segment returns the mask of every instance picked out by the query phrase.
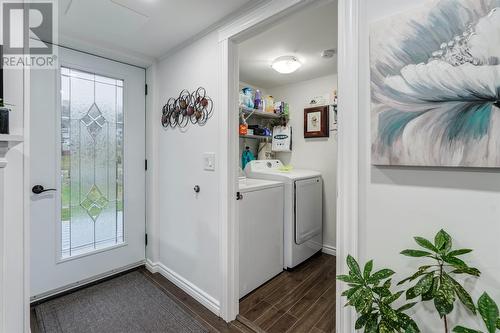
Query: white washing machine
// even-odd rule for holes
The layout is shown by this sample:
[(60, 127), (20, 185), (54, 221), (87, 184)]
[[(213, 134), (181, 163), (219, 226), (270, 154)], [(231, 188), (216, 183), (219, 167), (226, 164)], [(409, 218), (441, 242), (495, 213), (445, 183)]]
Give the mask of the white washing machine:
[(284, 186), (282, 182), (257, 179), (244, 179), (239, 182), (239, 255), (240, 260), (239, 275), (240, 298), (247, 294), (283, 271), (283, 234), (284, 202), (283, 198), (284, 192)]
[(304, 261), (322, 249), (323, 213), (323, 184), (321, 173), (316, 171), (295, 169), (288, 171), (282, 171), (284, 165), (278, 160), (255, 160), (247, 164), (245, 168), (245, 172), (248, 178), (282, 181), (285, 185), (284, 200), (284, 269), (291, 269)]

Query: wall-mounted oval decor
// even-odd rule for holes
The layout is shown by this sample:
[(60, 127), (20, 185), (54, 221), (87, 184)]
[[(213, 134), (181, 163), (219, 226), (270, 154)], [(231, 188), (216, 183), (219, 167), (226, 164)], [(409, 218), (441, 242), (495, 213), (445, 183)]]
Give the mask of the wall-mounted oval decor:
[(197, 90), (191, 93), (187, 89), (182, 90), (177, 98), (170, 97), (163, 107), (161, 121), (164, 128), (170, 127), (173, 128), (178, 127), (182, 128), (186, 127), (188, 123), (197, 124), (201, 126), (205, 125), (208, 120), (212, 115), (213, 111), (213, 102), (211, 98), (207, 96), (206, 91), (203, 87), (199, 87)]

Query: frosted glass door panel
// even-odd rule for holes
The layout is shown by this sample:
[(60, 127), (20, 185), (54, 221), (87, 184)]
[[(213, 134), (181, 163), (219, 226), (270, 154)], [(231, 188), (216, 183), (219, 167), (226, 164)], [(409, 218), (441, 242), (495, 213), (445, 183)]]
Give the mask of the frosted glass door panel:
[(124, 243), (123, 219), (123, 81), (67, 68), (61, 68), (62, 107), (61, 114), (61, 169), (62, 185), (61, 202), (62, 258), (79, 255)]

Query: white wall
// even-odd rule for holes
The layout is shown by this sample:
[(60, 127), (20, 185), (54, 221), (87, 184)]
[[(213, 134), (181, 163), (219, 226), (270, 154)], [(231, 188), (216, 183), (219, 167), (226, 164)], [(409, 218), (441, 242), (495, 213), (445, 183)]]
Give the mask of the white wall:
[[(158, 196), (159, 218), (158, 235), (159, 249), (158, 264), (165, 269), (163, 273), (173, 274), (174, 278), (180, 281), (210, 302), (213, 310), (217, 307), (220, 299), (219, 230), (219, 177), (218, 166), (215, 172), (203, 171), (203, 152), (215, 152), (218, 159), (219, 145), (218, 136), (219, 120), (219, 103), (217, 99), (218, 55), (217, 48), (218, 42), (216, 33), (211, 33), (200, 40), (159, 62), (157, 69), (158, 101), (154, 125), (159, 133), (158, 148)], [(205, 88), (215, 105), (213, 116), (205, 126), (189, 124), (185, 129), (162, 129), (160, 122), (161, 108), (167, 101), (169, 97), (177, 97), (182, 89), (194, 90), (201, 86)], [(192, 188), (198, 184), (202, 189), (197, 196)]]
[[(471, 248), (475, 250), (467, 259), (484, 273), (478, 281), (472, 279), (466, 284), (475, 299), (485, 290), (500, 303), (500, 248), (498, 240), (500, 235), (500, 174), (498, 170), (429, 168), (382, 168), (370, 166), (370, 103), (368, 37), (368, 23), (403, 10), (424, 4), (424, 0), (382, 0), (378, 1), (362, 0), (360, 58), (360, 154), (359, 158), (360, 176), (359, 188), (360, 192), (360, 255), (362, 260), (375, 258), (376, 267), (389, 266), (400, 273), (398, 278), (403, 277), (416, 268), (416, 260), (410, 260), (398, 254), (402, 249), (415, 247), (411, 237), (417, 235), (432, 237), (441, 228), (445, 228), (454, 238), (457, 246)], [(416, 309), (421, 332), (438, 332), (443, 330), (437, 314), (430, 314), (422, 306)], [(459, 309), (451, 319), (451, 326), (467, 321), (466, 311), (457, 305)]]
[(327, 99), (333, 99), (333, 91), (337, 89), (337, 75), (330, 75), (314, 79), (269, 89), (270, 94), (277, 100), (282, 100), (290, 104), (290, 124), (293, 130), (292, 136), (293, 148), (292, 153), (278, 153), (276, 157), (286, 164), (290, 164), (297, 168), (316, 170), (322, 172), (324, 183), (323, 210), (324, 227), (323, 242), (325, 250), (333, 250), (336, 245), (336, 197), (337, 183), (336, 179), (337, 173), (337, 133), (331, 129), (329, 138), (315, 138), (305, 139), (303, 134), (304, 122), (304, 108), (309, 107), (309, 101), (318, 96), (323, 96)]
[[(24, 300), (25, 296), (24, 289), (25, 258), (24, 251), (24, 237), (25, 233), (24, 224), (24, 143), (17, 146), (8, 153), (6, 157), (8, 164), (5, 170), (5, 199), (4, 212), (0, 212), (4, 214), (4, 237), (0, 245), (4, 247), (5, 254), (4, 269), (4, 280), (6, 288), (4, 301), (5, 306), (5, 321), (6, 332), (23, 332), (25, 320), (24, 315)], [(10, 114), (10, 133), (24, 135), (24, 73), (22, 69), (5, 69), (4, 74), (4, 101), (14, 105), (13, 110)]]

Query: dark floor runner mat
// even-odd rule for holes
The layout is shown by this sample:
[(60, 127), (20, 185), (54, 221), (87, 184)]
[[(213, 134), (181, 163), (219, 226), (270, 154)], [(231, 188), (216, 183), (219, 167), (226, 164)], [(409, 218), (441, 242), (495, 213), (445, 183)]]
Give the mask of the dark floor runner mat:
[(201, 333), (210, 332), (179, 306), (140, 272), (135, 271), (122, 276), (41, 304), (35, 307), (38, 324), (42, 333), (108, 333), (117, 332), (123, 333), (130, 332), (137, 333), (144, 332)]

